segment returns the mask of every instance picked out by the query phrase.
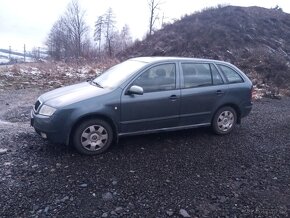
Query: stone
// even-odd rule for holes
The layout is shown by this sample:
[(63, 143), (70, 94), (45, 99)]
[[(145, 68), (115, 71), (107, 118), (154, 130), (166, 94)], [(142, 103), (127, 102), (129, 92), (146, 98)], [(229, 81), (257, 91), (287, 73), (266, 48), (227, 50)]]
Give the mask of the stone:
[(109, 192), (102, 194), (102, 196), (103, 200), (108, 201), (112, 200), (113, 198), (113, 196), (111, 192)]
[(0, 155), (7, 153), (8, 149), (0, 149)]
[(44, 213), (48, 213), (49, 207), (50, 206), (46, 206), (44, 210)]
[(169, 216), (171, 216), (175, 213), (170, 209), (166, 211), (166, 214)]
[(108, 217), (108, 213), (106, 212), (104, 212), (101, 217), (103, 218), (107, 218)]
[(189, 218), (191, 217), (185, 209), (180, 209), (179, 213), (182, 217)]
[(116, 207), (115, 212), (119, 214), (120, 213), (124, 210), (123, 209), (122, 207)]

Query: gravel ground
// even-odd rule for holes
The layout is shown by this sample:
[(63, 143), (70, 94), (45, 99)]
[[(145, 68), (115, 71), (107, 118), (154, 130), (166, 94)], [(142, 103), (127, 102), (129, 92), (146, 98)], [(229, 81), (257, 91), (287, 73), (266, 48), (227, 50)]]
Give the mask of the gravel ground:
[(43, 91), (35, 89), (0, 91), (0, 217), (187, 217), (288, 217), (290, 210), (290, 103), (290, 97), (279, 100), (263, 99), (255, 103), (252, 113), (228, 136), (214, 136), (208, 128), (124, 138), (106, 153), (95, 157), (81, 156), (71, 148), (55, 145), (41, 139), (29, 125), (29, 111), (36, 98)]

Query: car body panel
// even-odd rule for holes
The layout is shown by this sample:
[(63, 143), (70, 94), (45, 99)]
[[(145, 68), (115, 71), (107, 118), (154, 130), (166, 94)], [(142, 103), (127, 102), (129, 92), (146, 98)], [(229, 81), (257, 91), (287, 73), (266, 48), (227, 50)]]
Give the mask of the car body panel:
[(170, 91), (153, 92), (149, 93), (145, 93), (142, 95), (123, 95), (121, 101), (121, 127), (120, 129), (122, 133), (135, 132), (144, 130), (157, 129), (168, 127), (172, 127), (178, 125), (179, 119), (180, 90), (168, 90)]
[(87, 99), (98, 96), (103, 95), (109, 92), (110, 90), (103, 89), (96, 86), (92, 85), (88, 82), (85, 82), (77, 84), (59, 88), (48, 92), (40, 96), (41, 102), (46, 102), (47, 105), (49, 105), (59, 108), (57, 107), (62, 107), (66, 105), (81, 101), (85, 99)]
[(219, 106), (219, 102), (222, 102), (225, 97), (226, 99), (228, 84), (224, 85), (207, 87), (199, 87), (184, 89), (181, 90), (181, 100), (180, 121), (180, 125), (186, 125), (206, 123), (209, 124), (211, 121), (212, 115)]

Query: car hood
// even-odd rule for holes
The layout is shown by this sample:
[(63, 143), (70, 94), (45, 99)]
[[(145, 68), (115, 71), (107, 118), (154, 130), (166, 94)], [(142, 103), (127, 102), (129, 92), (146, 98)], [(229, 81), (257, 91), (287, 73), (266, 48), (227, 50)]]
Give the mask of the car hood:
[(110, 91), (107, 89), (99, 88), (99, 87), (92, 85), (88, 82), (83, 82), (85, 83), (81, 83), (64, 87), (53, 90), (46, 93), (40, 96), (39, 98), (41, 102), (54, 107), (61, 107), (77, 102), (108, 93)]

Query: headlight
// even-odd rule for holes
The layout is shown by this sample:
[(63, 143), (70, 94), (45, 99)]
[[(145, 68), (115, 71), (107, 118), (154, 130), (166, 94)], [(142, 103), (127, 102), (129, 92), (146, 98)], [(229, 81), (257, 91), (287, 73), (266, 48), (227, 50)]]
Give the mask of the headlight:
[(53, 115), (53, 114), (56, 110), (56, 108), (51, 107), (47, 105), (42, 105), (40, 109), (39, 114), (46, 116), (49, 116)]

